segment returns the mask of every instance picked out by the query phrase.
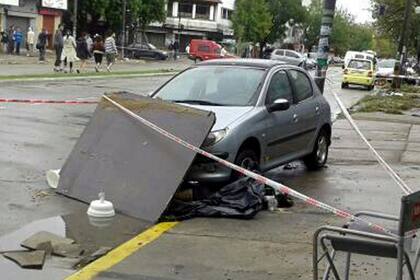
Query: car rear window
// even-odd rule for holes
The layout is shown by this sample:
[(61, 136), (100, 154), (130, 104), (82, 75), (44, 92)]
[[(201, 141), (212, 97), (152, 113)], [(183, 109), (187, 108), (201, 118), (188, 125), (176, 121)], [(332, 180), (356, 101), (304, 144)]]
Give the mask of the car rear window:
[(371, 70), (372, 63), (373, 62), (369, 61), (351, 60), (348, 65), (348, 68), (356, 69), (361, 70)]

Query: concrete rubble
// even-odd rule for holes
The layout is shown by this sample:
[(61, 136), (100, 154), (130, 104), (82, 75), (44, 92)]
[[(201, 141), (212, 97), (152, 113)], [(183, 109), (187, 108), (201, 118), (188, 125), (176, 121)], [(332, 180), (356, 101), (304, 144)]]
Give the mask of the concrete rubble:
[(17, 263), (20, 267), (24, 268), (37, 269), (42, 269), (42, 268), (44, 264), (46, 255), (45, 251), (41, 250), (36, 250), (34, 251), (28, 251), (12, 252), (4, 253), (3, 255), (4, 257), (13, 261)]

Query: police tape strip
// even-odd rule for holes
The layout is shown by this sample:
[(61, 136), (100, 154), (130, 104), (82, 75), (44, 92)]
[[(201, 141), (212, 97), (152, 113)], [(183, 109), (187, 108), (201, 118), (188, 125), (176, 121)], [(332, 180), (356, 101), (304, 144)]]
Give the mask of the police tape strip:
[(341, 218), (354, 220), (365, 224), (375, 231), (396, 237), (398, 236), (385, 227), (378, 225), (356, 216), (346, 211), (341, 210), (300, 193), (284, 185), (253, 172), (238, 166), (228, 161), (222, 159), (199, 148), (192, 145), (178, 137), (161, 128), (136, 114), (122, 105), (103, 94), (103, 98), (115, 106), (128, 115), (167, 138), (199, 154), (215, 161), (229, 168), (238, 172), (259, 182), (275, 189), (282, 193), (304, 201), (308, 205), (314, 206), (332, 213)]
[(332, 94), (344, 115), (350, 124), (357, 133), (366, 144), (369, 148), (372, 154), (385, 170), (397, 184), (406, 195), (413, 193), (413, 191), (402, 179), (390, 166), (379, 154), (369, 142), (360, 130), (341, 100), (335, 92), (331, 91)]
[(39, 104), (63, 104), (70, 105), (95, 104), (99, 103), (96, 101), (88, 101), (68, 100), (47, 100), (27, 99), (6, 99), (0, 98), (0, 103), (20, 103)]

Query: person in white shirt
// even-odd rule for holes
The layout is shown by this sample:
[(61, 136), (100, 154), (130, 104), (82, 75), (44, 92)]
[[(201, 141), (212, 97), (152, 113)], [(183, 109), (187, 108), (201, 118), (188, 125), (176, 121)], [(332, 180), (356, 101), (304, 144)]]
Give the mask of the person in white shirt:
[(26, 37), (27, 51), (27, 55), (28, 57), (33, 55), (34, 47), (34, 43), (35, 37), (34, 30), (33, 32), (32, 27), (29, 27), (28, 30)]

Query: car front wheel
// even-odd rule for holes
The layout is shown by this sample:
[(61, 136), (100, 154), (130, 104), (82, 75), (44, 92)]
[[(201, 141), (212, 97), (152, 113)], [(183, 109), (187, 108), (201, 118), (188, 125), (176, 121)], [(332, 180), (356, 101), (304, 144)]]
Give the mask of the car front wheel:
[[(257, 153), (254, 151), (250, 149), (242, 149), (244, 150), (240, 150), (236, 158), (235, 163), (237, 165), (248, 170), (254, 171), (258, 171), (260, 168), (259, 158)], [(233, 179), (237, 179), (243, 175), (237, 172), (235, 170), (232, 175)]]
[(309, 170), (317, 170), (323, 167), (326, 163), (328, 158), (329, 144), (329, 139), (328, 135), (325, 130), (321, 130), (316, 140), (315, 146), (311, 154), (310, 154), (303, 159), (305, 164)]

